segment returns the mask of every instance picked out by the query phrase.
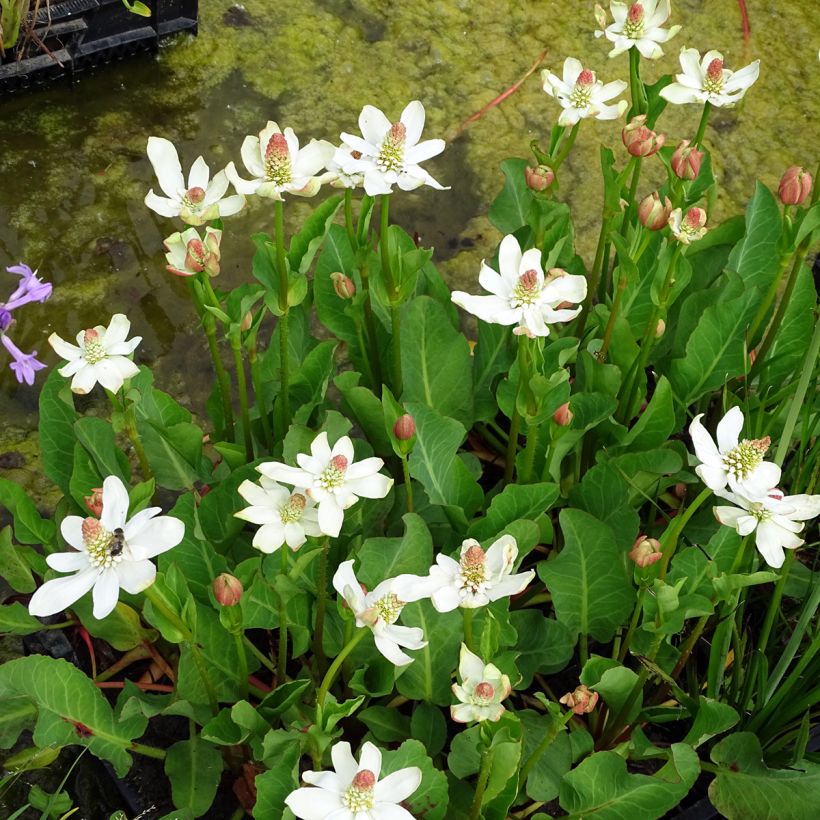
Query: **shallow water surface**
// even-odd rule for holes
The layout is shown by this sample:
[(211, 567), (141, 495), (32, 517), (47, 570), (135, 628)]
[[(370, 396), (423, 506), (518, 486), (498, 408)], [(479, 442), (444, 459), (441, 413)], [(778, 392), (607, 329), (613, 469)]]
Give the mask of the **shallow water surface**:
[[(418, 97), (428, 109), (425, 136), (448, 136), (446, 153), (428, 163), (429, 170), (451, 191), (424, 190), (395, 196), (390, 216), (437, 249), (435, 257), (450, 281), (471, 288), (481, 259), (501, 239), (486, 218), (486, 208), (502, 183), (498, 163), (508, 155), (527, 156), (530, 139), (546, 140), (559, 106), (542, 92), (537, 71), (518, 92), (453, 139), (460, 123), (521, 77), (545, 48), (544, 66), (558, 72), (565, 56), (577, 56), (605, 81), (629, 76), (627, 56), (609, 60), (607, 42), (594, 39), (593, 3), (560, 0), (303, 0), (287, 4), (248, 0), (240, 7), (225, 0), (202, 0), (199, 37), (182, 36), (164, 46), (157, 57), (144, 56), (80, 77), (77, 84), (0, 101), (0, 173), (0, 265), (26, 260), (56, 286), (51, 301), (22, 310), (12, 336), (22, 349), (36, 348), (49, 365), (58, 364), (45, 339), (53, 330), (70, 339), (80, 328), (107, 322), (112, 312), (125, 311), (143, 340), (136, 360), (156, 365), (158, 384), (197, 409), (210, 379), (206, 349), (198, 333), (184, 282), (166, 273), (161, 241), (177, 226), (145, 209), (142, 200), (149, 187), (157, 187), (144, 150), (149, 134), (165, 136), (178, 145), (185, 170), (201, 152), (215, 171), (236, 160), (245, 134), (259, 131), (268, 118), (293, 127), (303, 141), (313, 137), (337, 141), (340, 130), (356, 130), (356, 119), (363, 104), (374, 103), (395, 119), (407, 101)], [(788, 165), (816, 166), (820, 71), (816, 0), (747, 0), (753, 36), (744, 43), (737, 0), (673, 0), (673, 22), (684, 24), (661, 62), (644, 70), (649, 80), (676, 67), (680, 47), (721, 48), (730, 69), (761, 58), (761, 77), (739, 108), (714, 112), (707, 136), (722, 188), (712, 217), (715, 222), (741, 209), (757, 176), (773, 186)], [(600, 205), (597, 149), (602, 141), (614, 146), (621, 162), (619, 123), (585, 123), (561, 179), (561, 194), (574, 210), (578, 248), (589, 263), (597, 236)], [(18, 387), (3, 358), (0, 379), (4, 423), (0, 436), (0, 453), (16, 451), (0, 474), (18, 479), (42, 497), (45, 489), (37, 471), (36, 388)], [(250, 278), (251, 233), (272, 228), (271, 203), (253, 200), (244, 214), (226, 221), (221, 285), (229, 286)], [(689, 106), (669, 108), (662, 122), (671, 142), (694, 135), (701, 110)], [(305, 216), (311, 204), (291, 199), (285, 207), (292, 226)], [(12, 287), (12, 278), (0, 272), (0, 298)], [(651, 171), (640, 191), (651, 191)]]

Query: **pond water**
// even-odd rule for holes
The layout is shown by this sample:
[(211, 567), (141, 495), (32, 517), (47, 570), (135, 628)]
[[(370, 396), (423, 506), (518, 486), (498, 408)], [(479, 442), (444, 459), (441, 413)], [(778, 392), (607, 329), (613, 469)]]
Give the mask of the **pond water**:
[[(144, 151), (148, 135), (162, 135), (178, 145), (185, 170), (201, 152), (215, 171), (239, 156), (240, 142), (270, 119), (292, 126), (303, 141), (313, 136), (337, 141), (341, 130), (353, 130), (363, 104), (373, 103), (395, 118), (409, 99), (421, 98), (427, 110), (426, 136), (449, 136), (447, 151), (427, 166), (451, 191), (424, 190), (395, 197), (390, 217), (437, 249), (435, 259), (451, 282), (472, 283), (480, 262), (500, 239), (486, 218), (487, 207), (502, 183), (498, 163), (507, 156), (527, 156), (530, 139), (545, 140), (560, 110), (542, 91), (537, 72), (511, 97), (452, 140), (462, 122), (522, 76), (545, 48), (544, 68), (559, 69), (565, 56), (578, 56), (605, 81), (629, 76), (626, 56), (608, 60), (606, 41), (594, 39), (593, 2), (566, 0), (303, 0), (287, 4), (248, 0), (240, 7), (226, 0), (202, 0), (199, 37), (183, 36), (165, 45), (158, 56), (139, 57), (80, 78), (73, 88), (62, 87), (0, 101), (0, 174), (0, 265), (25, 260), (56, 286), (51, 301), (22, 310), (13, 338), (24, 349), (36, 348), (50, 366), (57, 362), (45, 339), (54, 330), (66, 338), (123, 310), (143, 339), (136, 360), (156, 365), (159, 384), (196, 409), (211, 371), (183, 282), (166, 273), (161, 240), (177, 227), (149, 211), (141, 200), (155, 181)], [(706, 139), (714, 151), (721, 189), (713, 216), (716, 222), (741, 208), (758, 176), (772, 186), (789, 164), (816, 165), (820, 73), (816, 0), (747, 0), (753, 36), (744, 42), (737, 0), (673, 0), (673, 21), (684, 26), (662, 61), (647, 70), (649, 80), (676, 67), (679, 47), (720, 48), (732, 69), (761, 58), (760, 80), (739, 108), (715, 112)], [(0, 379), (3, 425), (0, 434), (0, 474), (18, 480), (45, 501), (48, 493), (38, 470), (36, 428), (37, 389), (17, 386), (3, 359)], [(597, 236), (600, 207), (597, 149), (599, 142), (620, 143), (619, 124), (586, 122), (561, 179), (561, 194), (572, 206), (579, 250), (589, 262)], [(272, 207), (254, 200), (244, 214), (225, 223), (222, 281), (227, 287), (250, 278), (251, 233), (272, 228)], [(701, 111), (696, 107), (671, 107), (663, 121), (671, 142), (693, 135)], [(292, 225), (303, 218), (310, 205), (292, 198), (285, 208)], [(3, 272), (2, 294), (12, 285)]]

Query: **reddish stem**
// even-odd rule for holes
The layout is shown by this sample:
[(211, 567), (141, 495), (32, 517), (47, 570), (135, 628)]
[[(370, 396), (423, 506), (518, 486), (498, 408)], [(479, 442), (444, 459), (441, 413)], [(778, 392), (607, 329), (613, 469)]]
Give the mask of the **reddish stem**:
[(519, 80), (461, 123), (448, 137), (450, 141), (454, 139), (458, 136), (470, 125), (479, 119), (486, 113), (494, 107), (498, 105), (518, 90), (524, 82), (541, 64), (544, 60), (547, 54), (547, 50), (544, 50), (539, 56), (529, 69)]
[(144, 640), (143, 644), (155, 662), (171, 682), (175, 682), (175, 673), (172, 668), (152, 643)]
[(738, 0), (742, 20), (744, 40), (749, 40), (750, 36), (750, 27), (748, 13), (745, 0)]
[(77, 627), (80, 638), (81, 637), (85, 644), (89, 653), (92, 672), (92, 678), (96, 678), (96, 671), (97, 669), (95, 652), (93, 646), (92, 640), (90, 635), (84, 626), (81, 625)]
[(255, 687), (260, 690), (266, 692), (272, 691), (272, 687), (266, 684), (256, 677), (252, 675), (248, 675), (248, 682)]
[[(169, 685), (143, 682), (138, 682), (130, 681), (136, 686), (142, 690), (147, 691), (154, 691), (166, 693), (170, 693), (174, 692), (174, 687)], [(123, 689), (125, 685), (125, 681), (111, 681), (109, 682), (95, 682), (96, 687), (104, 689)]]

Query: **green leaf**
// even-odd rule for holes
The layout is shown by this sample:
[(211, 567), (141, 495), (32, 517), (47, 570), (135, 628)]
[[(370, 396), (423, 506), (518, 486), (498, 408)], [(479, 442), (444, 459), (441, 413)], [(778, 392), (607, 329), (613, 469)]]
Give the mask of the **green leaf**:
[(342, 195), (336, 195), (330, 197), (313, 209), (310, 215), (303, 223), (299, 231), (292, 237), (288, 253), (288, 261), (291, 271), (304, 275), (310, 267), (311, 263), (321, 244), (342, 201)]
[(152, 643), (159, 638), (157, 631), (143, 626), (139, 614), (131, 607), (120, 601), (112, 612), (103, 619), (96, 619), (92, 613), (93, 604), (90, 596), (85, 596), (72, 604), (71, 608), (92, 636), (106, 641), (115, 649), (122, 652), (127, 651), (146, 642)]
[(610, 640), (631, 611), (636, 595), (625, 566), (623, 553), (618, 549), (610, 528), (583, 511), (572, 509), (563, 509), (558, 518), (565, 541), (564, 548), (556, 559), (538, 564), (538, 572), (552, 594), (557, 619), (572, 631), (591, 635), (596, 640), (603, 642)]
[(518, 640), (515, 646), (516, 664), (522, 678), (517, 688), (527, 688), (531, 685), (533, 677), (536, 673), (552, 674), (562, 670), (571, 660), (575, 643), (575, 635), (561, 622), (546, 617), (539, 611), (532, 609), (525, 609), (510, 612), (510, 622), (518, 634)]
[(257, 797), (253, 810), (253, 817), (257, 820), (281, 820), (285, 815), (285, 799), (289, 793), (299, 787), (299, 781), (297, 768), (299, 759), (301, 755), (301, 746), (295, 738), (291, 743), (278, 751), (277, 764), (274, 768), (256, 776), (254, 783), (256, 789)]
[(453, 327), (443, 307), (429, 296), (420, 296), (402, 307), (402, 368), (404, 379), (404, 392), (401, 398), (404, 403), (420, 402), (442, 415), (452, 417), (466, 426), (472, 425), (473, 415), (470, 348), (465, 337)]
[(2, 575), (4, 579), (16, 592), (31, 593), (37, 588), (29, 566), (23, 559), (20, 553), (22, 549), (13, 545), (11, 537), (12, 532), (11, 527), (5, 527), (0, 532), (0, 567), (2, 567)]
[(758, 301), (758, 294), (752, 289), (734, 299), (721, 301), (706, 308), (686, 345), (686, 356), (672, 361), (669, 378), (678, 400), (684, 405), (690, 404), (705, 394), (721, 387), (730, 378), (744, 373), (747, 367), (744, 346), (748, 309)]
[(372, 706), (359, 713), (357, 717), (369, 730), (377, 741), (384, 743), (399, 742), (409, 738), (411, 730), (411, 720), (396, 709), (383, 706)]
[(102, 419), (93, 417), (82, 417), (75, 422), (74, 428), (77, 439), (85, 447), (92, 459), (100, 475), (103, 479), (111, 475), (119, 477), (126, 485), (130, 483), (130, 469), (127, 459), (117, 443), (115, 434), (112, 425)]
[(436, 768), (430, 759), (424, 745), (417, 740), (407, 740), (396, 751), (382, 751), (382, 777), (404, 768), (415, 766), (421, 769), (422, 777), (420, 786), (402, 803), (413, 817), (422, 818), (426, 820), (443, 820), (447, 812), (448, 804), (448, 795), (447, 780), (444, 773)]
[(457, 420), (443, 417), (422, 403), (407, 404), (407, 409), (416, 422), (417, 442), (409, 458), (410, 475), (423, 485), (432, 504), (460, 508), (466, 518), (471, 517), (481, 504), (484, 493), (461, 459), (457, 457), (458, 448), (465, 439), (467, 431)]
[(22, 695), (14, 696), (4, 695), (0, 712), (0, 749), (8, 749), (15, 745), (21, 732), (25, 729), (33, 727), (37, 713), (37, 709), (30, 699)]
[(392, 455), (393, 451), (385, 426), (385, 419), (382, 403), (370, 389), (359, 385), (361, 374), (351, 371), (347, 371), (338, 375), (334, 380), (334, 384), (341, 394), (343, 410), (356, 421), (366, 435), (368, 441), (378, 455), (384, 458), (388, 458)]
[(195, 482), (205, 477), (201, 470), (203, 431), (196, 425), (189, 422), (181, 422), (167, 427), (146, 418), (137, 417), (137, 429), (158, 486), (173, 490), (192, 489)]
[(330, 275), (335, 272), (342, 272), (355, 282), (358, 278), (356, 271), (356, 260), (344, 226), (331, 224), (318, 260), (313, 280), (313, 288), (315, 304), (320, 321), (334, 336), (350, 345), (358, 347), (358, 336), (355, 319), (347, 309), (350, 304), (349, 300), (341, 299), (336, 293)]
[(474, 413), (475, 419), (479, 421), (488, 421), (494, 419), (498, 412), (498, 407), (495, 397), (495, 387), (498, 379), (508, 372), (516, 356), (516, 352), (512, 334), (508, 327), (489, 323), (478, 320), (478, 335), (473, 357), (473, 379)]
[(370, 538), (363, 543), (358, 554), (360, 570), (359, 577), (368, 588), (372, 588), (386, 578), (391, 578), (404, 573), (425, 575), (433, 562), (433, 540), (423, 519), (414, 513), (407, 513), (402, 517), (405, 527), (405, 532), (402, 538)]
[(447, 738), (447, 723), (441, 710), (431, 704), (422, 702), (417, 705), (413, 712), (410, 724), (410, 730), (414, 739), (421, 742), (429, 755), (434, 756), (439, 754), (444, 748)]
[(73, 467), (75, 438), (74, 424), (78, 417), (74, 407), (72, 395), (68, 383), (55, 368), (50, 372), (41, 389), (39, 399), (39, 443), (44, 472), (66, 495), (70, 495), (69, 485)]
[(560, 806), (575, 820), (592, 817), (602, 820), (630, 820), (639, 816), (643, 820), (655, 820), (673, 808), (686, 796), (700, 773), (699, 760), (691, 747), (681, 743), (671, 745), (671, 759), (653, 776), (628, 773), (624, 759), (614, 752), (604, 751), (593, 754), (573, 770), (565, 775), (560, 790)]
[(460, 611), (437, 613), (429, 601), (424, 600), (408, 604), (402, 609), (401, 620), (402, 625), (421, 628), (428, 643), (424, 648), (411, 652), (414, 662), (406, 667), (395, 683), (398, 691), (407, 698), (426, 701), (441, 706), (450, 705), (452, 697), (451, 688), (453, 670), (457, 664), (458, 651), (463, 636), (462, 619)]
[[(43, 624), (38, 620), (29, 614), (27, 609), (19, 602), (0, 605), (0, 634), (5, 633), (24, 636), (43, 630)], [(0, 543), (2, 543), (2, 533), (0, 533)], [(3, 562), (5, 573), (6, 569), (5, 561)]]
[(559, 495), (559, 487), (551, 482), (527, 485), (508, 484), (502, 492), (494, 497), (485, 516), (474, 522), (470, 527), (469, 536), (480, 541), (485, 541), (499, 537), (512, 522), (519, 519), (537, 520), (552, 507)]
[[(642, 705), (642, 692), (628, 704), (634, 688), (639, 679), (637, 674), (632, 670), (611, 659), (594, 656), (586, 662), (579, 679), (583, 684), (600, 693), (607, 705), (610, 721), (618, 717), (620, 726), (625, 726), (632, 722), (640, 712)], [(621, 711), (628, 706), (627, 711)]]
[(698, 710), (694, 717), (693, 723), (683, 741), (696, 748), (712, 738), (732, 728), (740, 719), (738, 713), (729, 705), (700, 695), (698, 699)]
[(622, 440), (620, 446), (636, 452), (650, 450), (665, 444), (676, 427), (672, 389), (669, 381), (665, 376), (661, 376), (656, 386), (650, 402), (637, 421)]
[(175, 808), (189, 808), (195, 818), (205, 814), (213, 802), (222, 772), (222, 757), (218, 749), (200, 738), (193, 738), (175, 743), (167, 751), (165, 761), (165, 772), (171, 782), (172, 796)]
[(526, 160), (517, 158), (510, 158), (503, 161), (500, 166), (505, 178), (504, 188), (490, 206), (488, 214), (490, 220), (497, 229), (503, 234), (512, 234), (527, 223), (528, 216), (533, 199), (532, 191), (527, 187), (524, 170), (528, 164)]
[(270, 721), (283, 714), (293, 705), (297, 702), (302, 694), (312, 683), (308, 680), (301, 679), (278, 684), (275, 689), (264, 697), (257, 707), (260, 714)]
[(507, 820), (509, 809), (518, 791), (518, 781), (523, 749), (521, 725), (519, 719), (508, 712), (502, 718), (500, 722), (493, 727), (496, 730), (492, 740), (490, 774), (482, 801), (482, 816), (487, 820)]
[(130, 743), (144, 732), (148, 720), (141, 716), (117, 721), (109, 704), (101, 692), (81, 670), (64, 660), (37, 655), (23, 658), (16, 658), (0, 666), (0, 700), (26, 698), (38, 711), (33, 737), (35, 744), (40, 747), (80, 744), (88, 747), (93, 754), (112, 763), (119, 777), (123, 777), (131, 766)]
[(820, 802), (820, 765), (802, 759), (788, 769), (769, 769), (764, 762), (760, 742), (753, 733), (742, 732), (729, 735), (712, 749), (711, 758), (721, 769), (709, 787), (709, 797), (715, 807), (729, 820), (768, 820), (776, 816), (780, 820), (814, 820)]
[[(307, 414), (324, 399), (329, 380), (334, 370), (334, 355), (337, 345), (336, 341), (325, 341), (320, 343), (308, 353), (293, 376), (289, 386), (289, 393), (292, 406), (300, 408), (299, 413)], [(306, 418), (305, 414), (299, 418)]]
[(22, 544), (40, 544), (47, 545), (53, 540), (55, 533), (55, 526), (53, 522), (40, 516), (34, 503), (21, 486), (4, 478), (0, 478), (0, 504), (12, 514), (15, 538)]

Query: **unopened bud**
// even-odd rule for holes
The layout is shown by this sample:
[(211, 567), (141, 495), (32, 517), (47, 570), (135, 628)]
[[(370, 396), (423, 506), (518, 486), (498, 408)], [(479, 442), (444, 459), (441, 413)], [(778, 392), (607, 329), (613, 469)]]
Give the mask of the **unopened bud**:
[(560, 426), (567, 426), (572, 422), (574, 415), (569, 406), (569, 402), (565, 402), (554, 412), (552, 418)]
[(659, 319), (656, 326), (655, 334), (655, 338), (659, 338), (663, 336), (666, 328), (666, 324), (663, 319)]
[(341, 299), (347, 300), (353, 297), (356, 291), (355, 285), (349, 277), (343, 273), (339, 272), (335, 272), (330, 275), (336, 295)]
[(247, 311), (242, 320), (240, 324), (240, 330), (244, 332), (248, 331), (251, 327), (253, 323), (254, 316), (252, 311)]
[(813, 180), (811, 175), (798, 166), (793, 166), (787, 170), (781, 179), (778, 192), (781, 202), (785, 205), (802, 205), (810, 194), (812, 187)]
[(398, 418), (393, 427), (393, 435), (400, 441), (407, 441), (412, 439), (416, 432), (416, 425), (413, 417), (407, 413)]
[(590, 690), (583, 684), (577, 687), (574, 691), (566, 694), (559, 699), (559, 702), (569, 707), (576, 715), (593, 712), (599, 697), (598, 693)]
[(682, 500), (686, 498), (687, 492), (687, 488), (686, 484), (682, 482), (677, 482), (674, 486), (673, 490), (674, 494), (677, 498)]
[(656, 153), (665, 143), (665, 135), (656, 133), (645, 125), (647, 115), (640, 115), (633, 118), (622, 130), (622, 140), (630, 155), (637, 157), (649, 157)]
[(90, 496), (84, 497), (84, 502), (88, 510), (95, 516), (99, 518), (102, 514), (103, 502), (103, 493), (102, 488), (93, 488)]
[(690, 140), (682, 141), (673, 154), (670, 163), (673, 171), (678, 178), (691, 181), (697, 178), (700, 172), (701, 164), (705, 153), (690, 145)]
[(657, 191), (644, 198), (638, 206), (638, 216), (642, 225), (648, 229), (654, 231), (659, 230), (666, 226), (672, 210), (672, 204), (667, 196), (662, 202)]
[(607, 15), (605, 9), (599, 4), (594, 5), (594, 14), (596, 22), (601, 29), (605, 29), (607, 25)]
[(647, 537), (642, 535), (638, 537), (628, 555), (631, 560), (640, 568), (646, 568), (661, 559), (663, 555), (660, 543), (657, 539)]
[(185, 195), (189, 202), (195, 205), (202, 203), (206, 195), (206, 191), (202, 187), (196, 186), (188, 189)]
[(529, 166), (525, 167), (525, 177), (527, 186), (532, 190), (539, 192), (547, 190), (554, 183), (554, 171), (548, 166), (541, 164), (534, 168)]
[(237, 605), (240, 601), (243, 593), (243, 586), (237, 578), (230, 574), (226, 573), (222, 573), (214, 579), (212, 586), (214, 596), (218, 603), (223, 606), (230, 607)]

